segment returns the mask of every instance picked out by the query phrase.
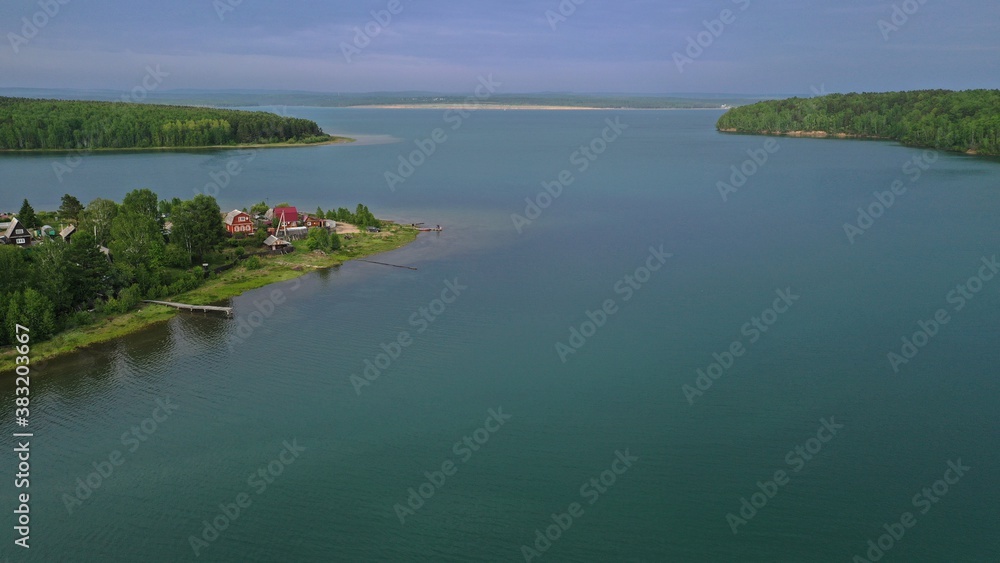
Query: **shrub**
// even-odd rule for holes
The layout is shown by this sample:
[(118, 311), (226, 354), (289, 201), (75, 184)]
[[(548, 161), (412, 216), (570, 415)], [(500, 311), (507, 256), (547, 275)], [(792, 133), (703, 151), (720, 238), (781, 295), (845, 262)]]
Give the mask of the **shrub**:
[(258, 256), (252, 256), (243, 261), (243, 265), (246, 270), (256, 270), (261, 269), (262, 265), (261, 261)]

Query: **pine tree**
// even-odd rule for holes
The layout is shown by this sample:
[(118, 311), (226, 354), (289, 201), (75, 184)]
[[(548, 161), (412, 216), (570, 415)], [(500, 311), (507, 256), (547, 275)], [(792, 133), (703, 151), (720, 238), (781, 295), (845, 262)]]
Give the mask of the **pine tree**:
[(18, 219), (25, 228), (35, 228), (40, 227), (34, 210), (26, 198), (25, 200), (24, 198), (22, 206), (17, 216)]

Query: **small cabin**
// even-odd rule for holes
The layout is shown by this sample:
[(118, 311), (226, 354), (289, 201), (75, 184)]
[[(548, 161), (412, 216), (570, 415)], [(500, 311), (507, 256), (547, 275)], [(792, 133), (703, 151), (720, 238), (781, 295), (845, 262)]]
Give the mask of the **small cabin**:
[(303, 222), (307, 228), (326, 228), (326, 220), (320, 217), (306, 216)]
[(290, 243), (279, 238), (273, 235), (271, 235), (264, 240), (263, 244), (273, 251), (282, 250), (291, 245)]
[(0, 229), (2, 229), (3, 236), (2, 243), (10, 245), (16, 245), (24, 247), (32, 245), (32, 236), (28, 230), (20, 222), (16, 217), (13, 217), (10, 222), (4, 224), (0, 223)]

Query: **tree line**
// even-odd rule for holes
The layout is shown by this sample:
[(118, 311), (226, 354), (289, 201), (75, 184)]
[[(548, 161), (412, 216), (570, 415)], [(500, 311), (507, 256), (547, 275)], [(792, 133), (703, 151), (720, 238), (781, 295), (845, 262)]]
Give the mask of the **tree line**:
[(0, 97), (0, 150), (58, 149), (113, 149), (224, 146), (244, 144), (270, 144), (290, 142), (315, 143), (331, 139), (314, 121), (279, 116), (271, 113), (208, 108), (110, 102), (48, 100)]
[(905, 145), (1000, 156), (1000, 90), (971, 90), (967, 91), (927, 90), (904, 92), (836, 94), (813, 98), (797, 98), (762, 102), (732, 109), (719, 119), (717, 126), (720, 130), (732, 130), (740, 132), (781, 134), (796, 131), (815, 131), (897, 141)]
[[(59, 237), (44, 236), (43, 242), (26, 249), (11, 245), (0, 246), (0, 323), (0, 345), (13, 343), (14, 323), (30, 323), (33, 338), (43, 340), (61, 330), (91, 323), (94, 318), (93, 313), (124, 313), (135, 307), (143, 299), (154, 299), (191, 290), (199, 286), (205, 276), (189, 270), (193, 262), (204, 259), (225, 240), (226, 233), (218, 204), (211, 196), (199, 195), (176, 206), (172, 215), (173, 231), (167, 236), (156, 193), (147, 189), (129, 192), (121, 203), (99, 198), (82, 207), (74, 196), (63, 195), (60, 219), (77, 224), (77, 229), (68, 242)], [(26, 199), (17, 220), (29, 227), (39, 227), (40, 220)]]

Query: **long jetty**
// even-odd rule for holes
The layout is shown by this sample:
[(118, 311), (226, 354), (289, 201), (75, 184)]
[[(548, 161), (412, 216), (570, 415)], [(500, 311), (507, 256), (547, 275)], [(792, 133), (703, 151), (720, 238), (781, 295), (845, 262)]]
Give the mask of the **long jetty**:
[(187, 311), (208, 313), (209, 312), (222, 312), (228, 317), (233, 317), (233, 308), (229, 307), (225, 307), (202, 305), (193, 305), (171, 302), (149, 300), (145, 300), (142, 302), (147, 303), (161, 305)]
[(414, 267), (398, 265), (381, 262), (374, 261), (362, 259), (355, 259), (356, 261), (392, 267), (396, 268), (412, 270), (417, 271), (418, 269)]

